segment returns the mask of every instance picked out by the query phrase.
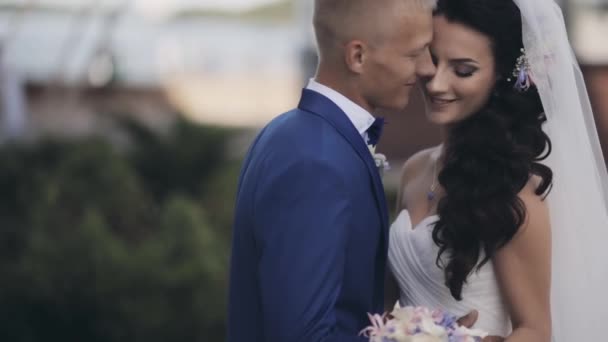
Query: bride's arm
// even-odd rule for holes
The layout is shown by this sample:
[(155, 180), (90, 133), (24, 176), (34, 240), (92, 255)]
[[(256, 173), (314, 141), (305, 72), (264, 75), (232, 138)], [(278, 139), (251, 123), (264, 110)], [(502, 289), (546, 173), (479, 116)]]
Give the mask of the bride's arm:
[(527, 212), (526, 220), (513, 239), (497, 252), (493, 260), (498, 280), (509, 310), (513, 326), (513, 333), (505, 341), (520, 341), (549, 342), (551, 337), (550, 293), (551, 273), (551, 237), (548, 206), (539, 196), (535, 195), (532, 186), (528, 186), (519, 194)]

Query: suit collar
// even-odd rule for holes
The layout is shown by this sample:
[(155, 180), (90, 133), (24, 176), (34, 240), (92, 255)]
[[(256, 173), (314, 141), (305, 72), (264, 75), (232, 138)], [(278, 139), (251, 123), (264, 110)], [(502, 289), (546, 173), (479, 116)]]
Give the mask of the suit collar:
[(384, 190), (382, 182), (374, 160), (367, 146), (356, 129), (343, 111), (334, 103), (328, 98), (314, 91), (307, 89), (303, 89), (301, 99), (299, 103), (298, 108), (302, 110), (321, 117), (334, 127), (338, 133), (342, 135), (350, 144), (362, 160), (364, 161), (374, 185), (374, 193), (378, 207), (381, 212), (385, 242), (388, 238), (388, 212)]
[(329, 99), (338, 107), (342, 110), (357, 130), (361, 136), (365, 138), (366, 131), (371, 127), (375, 120), (374, 116), (362, 107), (335, 90), (318, 82), (311, 78), (306, 88), (322, 95)]

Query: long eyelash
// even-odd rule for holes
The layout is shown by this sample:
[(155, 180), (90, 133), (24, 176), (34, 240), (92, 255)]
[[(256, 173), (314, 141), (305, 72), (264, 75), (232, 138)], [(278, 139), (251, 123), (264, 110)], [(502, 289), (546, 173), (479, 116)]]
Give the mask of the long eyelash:
[(473, 75), (474, 73), (478, 71), (478, 69), (473, 69), (469, 72), (459, 72), (458, 69), (455, 69), (454, 72), (458, 77), (469, 77)]
[(465, 73), (460, 73), (456, 72), (456, 75), (459, 77), (468, 78), (466, 77), (471, 77), (474, 73), (475, 72)]

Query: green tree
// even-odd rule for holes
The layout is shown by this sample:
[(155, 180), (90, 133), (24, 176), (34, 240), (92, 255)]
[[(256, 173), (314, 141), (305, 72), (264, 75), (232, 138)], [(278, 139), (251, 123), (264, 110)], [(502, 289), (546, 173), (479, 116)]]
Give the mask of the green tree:
[(3, 281), (0, 292), (0, 341), (203, 341), (224, 339), (225, 301), (231, 220), (239, 163), (226, 158), (226, 146), (234, 131), (203, 127), (181, 121), (167, 137), (158, 136), (131, 121), (124, 124), (133, 144), (128, 148), (117, 148), (102, 140), (89, 138), (78, 141), (45, 141), (31, 145), (5, 145), (0, 148), (0, 244), (0, 276)]

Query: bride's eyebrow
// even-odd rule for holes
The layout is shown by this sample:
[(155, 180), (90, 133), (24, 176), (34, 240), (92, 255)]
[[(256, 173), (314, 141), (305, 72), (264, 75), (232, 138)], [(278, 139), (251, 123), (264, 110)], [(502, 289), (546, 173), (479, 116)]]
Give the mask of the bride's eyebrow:
[(450, 62), (453, 63), (471, 63), (479, 65), (479, 61), (478, 63), (476, 60), (469, 58), (457, 58), (453, 59), (450, 59)]

